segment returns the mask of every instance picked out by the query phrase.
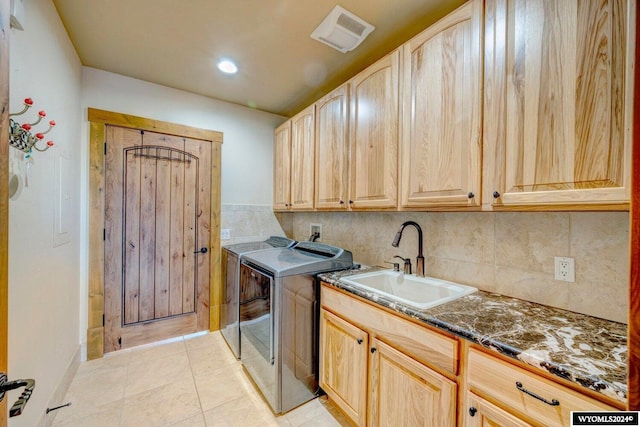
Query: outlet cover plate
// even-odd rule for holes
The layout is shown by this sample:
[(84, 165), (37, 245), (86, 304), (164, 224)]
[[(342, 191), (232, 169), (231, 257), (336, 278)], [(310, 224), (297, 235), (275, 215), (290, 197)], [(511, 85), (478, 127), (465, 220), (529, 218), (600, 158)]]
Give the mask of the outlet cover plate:
[(555, 280), (570, 282), (575, 282), (575, 263), (574, 258), (568, 257), (555, 257), (554, 262)]
[(314, 238), (315, 233), (319, 233), (317, 235), (318, 237), (313, 241), (321, 241), (322, 237), (322, 224), (314, 223), (310, 223), (310, 239)]
[(220, 232), (221, 236), (221, 240), (227, 240), (231, 239), (231, 230), (227, 228), (228, 229), (221, 229)]

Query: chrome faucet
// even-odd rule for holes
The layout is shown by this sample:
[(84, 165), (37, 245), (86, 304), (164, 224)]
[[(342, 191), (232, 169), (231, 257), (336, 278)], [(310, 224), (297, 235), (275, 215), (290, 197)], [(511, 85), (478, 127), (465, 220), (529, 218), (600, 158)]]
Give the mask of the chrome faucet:
[(423, 233), (420, 225), (413, 221), (405, 221), (401, 226), (399, 230), (396, 235), (392, 244), (393, 247), (398, 247), (401, 239), (404, 228), (408, 225), (412, 225), (417, 229), (418, 233), (418, 253), (416, 267), (416, 274), (421, 277), (425, 276), (424, 264), (423, 247)]

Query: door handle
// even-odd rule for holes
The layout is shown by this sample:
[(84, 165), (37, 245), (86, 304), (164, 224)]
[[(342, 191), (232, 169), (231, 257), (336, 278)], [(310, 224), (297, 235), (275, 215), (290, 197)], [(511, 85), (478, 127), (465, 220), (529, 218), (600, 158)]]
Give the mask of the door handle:
[(200, 253), (204, 254), (208, 252), (208, 251), (207, 247), (203, 247), (199, 250), (194, 252), (194, 254), (198, 254)]
[(23, 410), (31, 396), (35, 387), (35, 380), (31, 379), (21, 379), (9, 382), (6, 374), (0, 372), (0, 401), (4, 400), (5, 391), (13, 390), (21, 387), (25, 387), (25, 389), (22, 393), (19, 398), (12, 406), (10, 410), (10, 417), (18, 416), (22, 414)]

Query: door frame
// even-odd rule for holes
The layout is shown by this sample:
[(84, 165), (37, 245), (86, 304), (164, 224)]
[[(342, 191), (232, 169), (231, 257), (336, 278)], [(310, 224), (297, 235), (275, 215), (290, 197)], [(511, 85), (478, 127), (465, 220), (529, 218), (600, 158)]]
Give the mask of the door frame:
[[(0, 177), (4, 177), (0, 181), (0, 372), (7, 373), (8, 367), (8, 240), (9, 192), (8, 188), (9, 164), (9, 105), (9, 37), (10, 33), (9, 26), (9, 0), (0, 0), (0, 75), (0, 106)], [(7, 397), (0, 404), (0, 427), (7, 425)]]
[(209, 130), (97, 109), (88, 108), (88, 120), (90, 124), (89, 155), (89, 202), (88, 211), (89, 217), (88, 302), (87, 349), (87, 360), (102, 358), (104, 354), (104, 242), (103, 238), (104, 222), (104, 185), (105, 181), (104, 146), (107, 125), (130, 128), (212, 142), (211, 161), (211, 229), (209, 319), (209, 330), (219, 330), (219, 316), (221, 300), (220, 245), (220, 216), (221, 148), (223, 140), (223, 133), (217, 131)]

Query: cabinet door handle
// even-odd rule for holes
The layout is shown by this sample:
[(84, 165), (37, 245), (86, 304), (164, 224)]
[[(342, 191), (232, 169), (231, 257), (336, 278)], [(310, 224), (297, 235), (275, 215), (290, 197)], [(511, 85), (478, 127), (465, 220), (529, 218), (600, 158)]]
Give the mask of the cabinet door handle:
[(535, 398), (551, 406), (556, 406), (561, 405), (559, 401), (555, 399), (550, 400), (550, 401), (539, 395), (524, 388), (521, 382), (516, 382), (516, 386), (518, 390)]
[(473, 407), (470, 407), (469, 410), (469, 415), (472, 417), (474, 417), (477, 412), (477, 408)]
[(359, 345), (363, 343), (363, 339), (359, 338), (358, 337), (357, 342)]
[(374, 347), (373, 346), (370, 350), (370, 351), (372, 354), (376, 352), (377, 349)]
[(473, 199), (475, 196), (473, 192), (469, 192), (467, 196), (469, 199)]
[(501, 195), (498, 191), (494, 191), (493, 193), (493, 197), (494, 199), (498, 199)]

